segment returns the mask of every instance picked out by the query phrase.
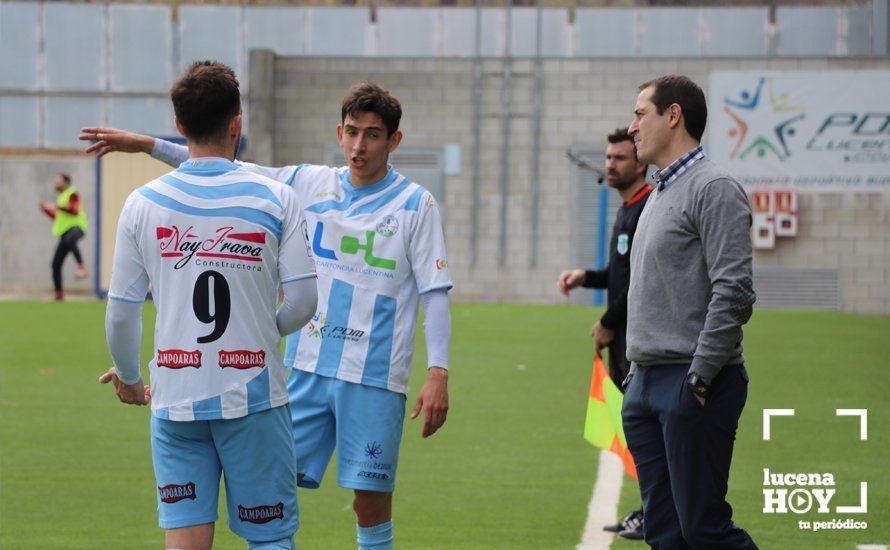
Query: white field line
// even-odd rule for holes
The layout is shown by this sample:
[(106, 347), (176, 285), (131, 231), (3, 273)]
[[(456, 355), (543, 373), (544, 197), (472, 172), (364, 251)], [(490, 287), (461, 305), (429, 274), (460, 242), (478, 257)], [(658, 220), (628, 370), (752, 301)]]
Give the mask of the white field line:
[(624, 468), (620, 458), (610, 451), (602, 450), (600, 454), (597, 476), (593, 490), (593, 494), (588, 506), (588, 513), (581, 541), (576, 547), (577, 550), (606, 550), (610, 547), (614, 534), (603, 530), (603, 526), (615, 523), (622, 484), (624, 479)]

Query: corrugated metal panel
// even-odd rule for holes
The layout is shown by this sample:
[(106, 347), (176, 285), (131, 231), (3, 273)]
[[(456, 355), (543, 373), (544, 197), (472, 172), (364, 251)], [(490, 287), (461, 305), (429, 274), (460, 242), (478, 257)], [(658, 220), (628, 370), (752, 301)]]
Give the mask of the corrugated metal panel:
[(576, 16), (577, 48), (575, 55), (579, 57), (632, 57), (636, 55), (635, 46), (636, 19), (634, 10), (626, 9), (577, 9)]
[(353, 57), (367, 55), (367, 37), (366, 26), (369, 16), (367, 8), (338, 7), (329, 7), (325, 8), (306, 8), (306, 15), (310, 34), (306, 51), (306, 56), (334, 56)]
[(40, 23), (38, 5), (33, 3), (0, 3), (0, 87), (24, 90), (33, 90), (39, 87), (38, 64)]
[(234, 69), (243, 86), (246, 81), (247, 73), (241, 66), (242, 45), (240, 38), (239, 7), (222, 6), (182, 5), (179, 9), (180, 71), (194, 61), (209, 59), (225, 63)]
[(662, 8), (660, 9), (638, 10), (639, 24), (636, 30), (639, 46), (638, 55), (645, 57), (697, 57), (701, 55), (701, 50), (699, 38), (699, 10), (692, 8)]
[(304, 33), (306, 16), (306, 10), (291, 7), (275, 6), (254, 6), (245, 9), (246, 39), (245, 47), (249, 50), (262, 49), (272, 50), (279, 55), (302, 55), (305, 50), (306, 37)]
[(50, 90), (59, 90), (100, 91), (105, 89), (106, 71), (106, 46), (104, 5), (92, 4), (45, 3), (45, 35), (47, 82)]
[(82, 148), (82, 143), (77, 138), (81, 127), (92, 125), (103, 120), (103, 100), (98, 98), (58, 97), (48, 97), (46, 101), (46, 113), (45, 146), (52, 148)]
[(132, 131), (156, 136), (177, 135), (177, 131), (173, 122), (173, 112), (172, 105), (169, 99), (165, 97), (157, 98), (113, 98), (109, 100), (110, 112), (109, 124), (114, 127), (123, 128)]
[(777, 10), (778, 32), (778, 54), (788, 56), (829, 56), (837, 53), (838, 43), (838, 22), (841, 15), (841, 7), (787, 6), (779, 6)]
[[(570, 36), (567, 10), (562, 9), (542, 9), (542, 56), (547, 57), (558, 57), (567, 55), (569, 51), (567, 37)], [(511, 55), (518, 57), (534, 57), (536, 52), (537, 29), (537, 9), (526, 7), (511, 8), (512, 19), (511, 28)]]
[(147, 5), (110, 5), (109, 10), (111, 29), (111, 88), (117, 91), (152, 91), (167, 92), (174, 75), (172, 64), (172, 40), (171, 9), (165, 6)]
[(433, 57), (437, 55), (437, 30), (438, 10), (421, 8), (406, 8), (382, 8), (378, 10), (377, 39), (377, 55), (388, 57), (404, 57), (408, 55), (415, 57)]
[[(842, 38), (846, 43), (844, 50), (838, 54), (854, 56), (866, 56), (872, 53), (873, 46), (872, 33), (872, 28), (874, 12), (872, 5), (851, 5), (844, 8), (845, 12), (846, 25), (842, 32)], [(874, 25), (880, 25), (880, 21), (874, 21)]]
[(767, 27), (769, 14), (768, 8), (754, 7), (742, 7), (738, 8), (722, 7), (701, 10), (704, 25), (703, 50), (705, 55), (725, 57), (753, 57), (762, 56), (767, 53), (767, 42), (764, 32)]
[(0, 96), (0, 147), (39, 147), (39, 99), (35, 97), (11, 96)]
[(754, 269), (754, 284), (757, 300), (755, 307), (760, 308), (800, 309), (815, 310), (840, 310), (841, 305), (840, 290), (840, 275), (838, 269), (800, 269), (776, 267), (762, 267)]
[(475, 28), (476, 14), (474, 9), (466, 8), (441, 9), (442, 33), (440, 55), (447, 57), (472, 57), (475, 52)]

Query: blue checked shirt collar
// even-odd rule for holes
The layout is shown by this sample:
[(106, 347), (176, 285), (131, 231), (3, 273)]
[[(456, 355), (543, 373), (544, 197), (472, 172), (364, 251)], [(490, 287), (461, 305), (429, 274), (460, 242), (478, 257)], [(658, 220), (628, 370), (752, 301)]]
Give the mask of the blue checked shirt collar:
[(665, 168), (657, 171), (653, 173), (652, 178), (657, 185), (657, 189), (661, 191), (697, 162), (704, 157), (702, 146), (699, 146), (681, 156), (671, 164)]

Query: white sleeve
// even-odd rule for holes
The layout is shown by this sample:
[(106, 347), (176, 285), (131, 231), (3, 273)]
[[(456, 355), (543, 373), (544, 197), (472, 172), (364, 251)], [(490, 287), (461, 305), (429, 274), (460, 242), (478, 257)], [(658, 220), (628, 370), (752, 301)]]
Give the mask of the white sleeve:
[(126, 384), (134, 384), (140, 379), (139, 358), (142, 334), (142, 303), (134, 303), (111, 299), (107, 302), (105, 322), (107, 343), (114, 362), (115, 370), (121, 381)]
[(135, 217), (136, 203), (139, 192), (133, 192), (127, 200), (123, 208), (118, 222), (108, 298), (127, 302), (140, 303), (144, 302), (148, 290), (149, 280), (143, 261), (137, 236), (139, 234)]
[(106, 337), (118, 375), (124, 383), (135, 383), (140, 378), (139, 369), (139, 353), (141, 345), (141, 309), (147, 293), (149, 281), (139, 249), (136, 224), (134, 219), (135, 200), (132, 194), (124, 206), (118, 223), (110, 285), (108, 294), (109, 302), (106, 311)]
[(283, 198), (284, 215), (281, 241), (279, 245), (278, 263), (280, 282), (282, 284), (297, 280), (316, 277), (315, 267), (308, 236), (308, 226), (298, 202), (298, 198), (292, 188), (288, 187), (285, 191)]
[(451, 331), (449, 301), (446, 289), (439, 289), (422, 294), (424, 313), (424, 326), (428, 359), (428, 367), (439, 367), (448, 370), (449, 352)]
[(439, 289), (451, 289), (453, 285), (448, 271), (444, 235), (441, 218), (435, 199), (429, 192), (424, 192), (420, 199), (418, 206), (418, 212), (412, 230), (408, 253), (416, 283), (420, 294)]
[(295, 280), (282, 284), (283, 302), (276, 315), (276, 321), (279, 333), (283, 337), (300, 329), (310, 320), (314, 313), (317, 305), (317, 287), (315, 278)]
[(259, 174), (284, 184), (290, 187), (294, 187), (298, 173), (309, 164), (303, 164), (280, 167), (268, 167), (246, 162), (239, 163), (246, 169), (253, 173)]
[(188, 159), (189, 155), (188, 148), (185, 146), (166, 141), (155, 137), (153, 148), (151, 152), (151, 156), (175, 168)]

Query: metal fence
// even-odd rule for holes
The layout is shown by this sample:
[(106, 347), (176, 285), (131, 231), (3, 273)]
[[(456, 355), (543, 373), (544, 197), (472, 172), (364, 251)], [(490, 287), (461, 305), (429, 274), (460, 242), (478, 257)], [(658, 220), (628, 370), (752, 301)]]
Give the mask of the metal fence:
[(80, 125), (101, 123), (157, 134), (175, 133), (167, 91), (176, 74), (192, 60), (211, 58), (232, 65), (246, 89), (250, 50), (267, 49), (283, 55), (376, 58), (668, 58), (871, 57), (888, 55), (888, 0), (876, 0), (870, 4), (798, 6), (586, 8), (478, 7), (363, 7), (329, 6), (30, 2), (0, 2), (0, 149), (77, 149), (76, 134)]

